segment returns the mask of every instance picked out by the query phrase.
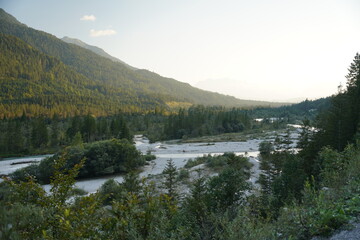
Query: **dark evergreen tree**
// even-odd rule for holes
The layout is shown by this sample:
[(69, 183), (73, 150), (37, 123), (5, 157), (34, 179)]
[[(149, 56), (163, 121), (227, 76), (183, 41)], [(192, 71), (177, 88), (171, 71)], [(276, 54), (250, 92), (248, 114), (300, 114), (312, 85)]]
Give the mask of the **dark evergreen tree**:
[(124, 186), (125, 191), (131, 193), (138, 194), (141, 189), (141, 182), (139, 178), (139, 176), (136, 172), (132, 171), (128, 173), (127, 173), (124, 178), (124, 182), (122, 184), (123, 188)]
[(88, 114), (85, 117), (82, 125), (81, 132), (83, 137), (86, 142), (91, 142), (93, 139), (94, 141), (96, 130), (96, 124), (95, 119), (92, 115)]
[(33, 147), (36, 148), (44, 147), (47, 145), (48, 141), (48, 131), (44, 118), (38, 118), (33, 122), (31, 138), (31, 142)]
[(164, 176), (165, 174), (164, 187), (167, 192), (166, 192), (168, 196), (173, 200), (171, 201), (175, 201), (177, 197), (176, 185), (177, 173), (177, 169), (172, 159), (169, 159), (167, 162), (165, 169), (163, 171)]
[(72, 118), (71, 121), (70, 127), (68, 128), (66, 132), (67, 136), (71, 141), (75, 135), (75, 134), (81, 131), (82, 122), (80, 116), (76, 116)]
[(57, 147), (59, 144), (60, 130), (59, 127), (59, 117), (56, 113), (53, 117), (53, 119), (51, 121), (51, 128), (50, 145), (53, 147)]

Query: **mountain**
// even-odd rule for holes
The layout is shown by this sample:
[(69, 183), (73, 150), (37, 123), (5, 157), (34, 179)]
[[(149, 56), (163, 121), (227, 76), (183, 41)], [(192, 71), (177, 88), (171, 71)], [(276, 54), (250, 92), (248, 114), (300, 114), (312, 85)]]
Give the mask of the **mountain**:
[(89, 45), (78, 39), (68, 37), (64, 36), (66, 37), (61, 38), (62, 41), (76, 45), (89, 50), (101, 56), (109, 59), (115, 62), (119, 62), (125, 65), (131, 69), (135, 70), (137, 69), (129, 65), (117, 58), (112, 56), (104, 51), (104, 50), (100, 48), (95, 46)]
[[(24, 112), (29, 116), (54, 114), (59, 113), (64, 116), (79, 114), (84, 115), (90, 112), (96, 115), (105, 115), (117, 113), (119, 109), (123, 107), (132, 106), (132, 111), (139, 111), (137, 97), (128, 93), (120, 88), (112, 88), (100, 82), (88, 78), (78, 73), (55, 58), (44, 54), (18, 38), (8, 35), (0, 34), (0, 114), (0, 118), (6, 116), (10, 117), (19, 116)], [(162, 103), (155, 98), (144, 95), (142, 101), (143, 107), (145, 103), (149, 106), (160, 106)]]
[[(91, 101), (96, 111), (104, 115), (113, 113), (113, 105), (124, 111), (151, 111), (157, 107), (170, 110), (174, 106), (188, 106), (193, 104), (214, 105), (220, 105), (230, 107), (271, 106), (281, 105), (275, 103), (245, 100), (241, 100), (233, 97), (198, 89), (186, 83), (163, 77), (155, 73), (146, 70), (131, 68), (124, 63), (107, 58), (83, 47), (67, 43), (48, 33), (30, 28), (20, 22), (0, 8), (0, 28), (1, 38), (5, 38), (7, 42), (15, 41), (16, 51), (25, 56), (30, 48), (36, 51), (35, 55), (42, 54), (41, 58), (50, 58), (56, 60), (56, 66), (62, 67), (52, 69), (52, 74), (57, 82), (56, 89), (61, 92), (66, 91), (65, 84), (69, 84), (70, 78), (57, 79), (57, 76), (62, 75), (56, 71), (69, 71), (78, 79), (76, 87), (80, 87), (78, 92), (74, 86), (74, 91), (82, 101), (74, 101), (72, 108), (77, 108), (80, 113), (93, 108), (82, 103), (86, 101), (84, 96), (93, 97)], [(52, 81), (51, 75), (46, 75), (46, 68), (36, 70), (37, 74), (33, 75), (26, 73), (28, 77), (23, 79), (21, 67), (27, 64), (21, 59), (23, 55), (14, 55), (18, 57), (19, 63), (13, 63), (19, 67), (14, 69), (11, 76), (1, 72), (0, 79), (11, 78), (14, 84), (18, 81), (22, 83), (26, 81), (38, 83), (33, 76), (42, 75), (43, 84), (47, 84), (49, 92), (54, 85), (47, 83)], [(10, 110), (14, 101), (9, 101), (3, 93), (8, 92), (12, 95), (16, 95), (17, 103), (26, 104), (34, 104), (26, 96), (15, 91), (21, 91), (13, 88), (7, 88), (5, 83), (1, 96), (1, 104)], [(54, 102), (51, 94), (48, 94), (46, 102), (39, 102), (37, 107), (54, 110)], [(11, 54), (4, 55), (3, 61), (13, 61)], [(29, 85), (24, 85), (22, 90), (25, 92), (29, 90)], [(64, 109), (62, 101), (57, 104)], [(8, 34), (17, 37), (8, 39)], [(31, 60), (32, 66), (37, 65)], [(102, 106), (107, 106), (102, 111)]]

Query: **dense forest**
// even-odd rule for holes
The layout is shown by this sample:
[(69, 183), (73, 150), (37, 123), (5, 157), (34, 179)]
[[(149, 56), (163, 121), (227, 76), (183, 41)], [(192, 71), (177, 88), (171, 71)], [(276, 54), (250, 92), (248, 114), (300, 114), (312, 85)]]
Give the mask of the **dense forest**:
[(253, 117), (258, 118), (280, 118), (287, 119), (290, 121), (298, 120), (302, 118), (306, 118), (310, 120), (314, 120), (320, 113), (327, 110), (330, 106), (332, 97), (325, 97), (327, 98), (322, 98), (314, 100), (309, 100), (307, 99), (297, 104), (293, 104), (279, 107), (275, 108), (261, 107), (250, 109), (249, 112)]
[(36, 154), (55, 152), (65, 147), (80, 141), (85, 143), (115, 138), (120, 139), (126, 139), (131, 142), (133, 137), (125, 120), (120, 113), (111, 117), (104, 117), (96, 119), (95, 117), (89, 114), (85, 116), (76, 116), (72, 118), (62, 119), (57, 115), (52, 118), (29, 118), (24, 115), (22, 117), (13, 119), (6, 119), (0, 120), (0, 129), (3, 133), (0, 137), (0, 156), (10, 156)]
[[(85, 143), (116, 138), (120, 139), (124, 138), (132, 141), (133, 134), (144, 134), (153, 142), (162, 140), (179, 139), (184, 140), (197, 137), (230, 133), (255, 132), (285, 128), (288, 123), (298, 123), (305, 119), (315, 121), (314, 112), (324, 111), (322, 101), (305, 101), (310, 107), (302, 108), (305, 102), (286, 107), (292, 114), (284, 115), (283, 107), (266, 109), (262, 108), (249, 110), (236, 108), (214, 107), (208, 107), (201, 105), (192, 106), (186, 109), (180, 108), (177, 112), (169, 113), (161, 110), (145, 114), (141, 113), (118, 113), (111, 116), (99, 117), (89, 113), (72, 117), (62, 117), (55, 113), (52, 117), (30, 117), (28, 112), (24, 111), (20, 117), (0, 119), (0, 129), (3, 134), (0, 137), (0, 157), (15, 156), (56, 152), (66, 146), (71, 145), (79, 136)], [(260, 122), (254, 120), (260, 112), (266, 111), (277, 119), (273, 122), (266, 118)]]
[[(98, 116), (114, 114), (120, 109), (129, 110), (133, 112), (140, 111), (141, 107), (138, 104), (138, 97), (133, 97), (119, 88), (115, 88), (105, 85), (98, 81), (91, 80), (78, 73), (55, 58), (45, 55), (19, 39), (8, 35), (0, 34), (0, 49), (2, 53), (0, 59), (0, 86), (1, 90), (0, 99), (0, 117), (11, 117), (20, 116), (24, 112), (29, 116), (34, 116), (45, 115), (50, 116), (56, 113), (64, 117), (79, 114), (85, 115), (88, 111)], [(149, 96), (142, 96), (142, 109), (153, 109), (160, 106), (161, 102)]]

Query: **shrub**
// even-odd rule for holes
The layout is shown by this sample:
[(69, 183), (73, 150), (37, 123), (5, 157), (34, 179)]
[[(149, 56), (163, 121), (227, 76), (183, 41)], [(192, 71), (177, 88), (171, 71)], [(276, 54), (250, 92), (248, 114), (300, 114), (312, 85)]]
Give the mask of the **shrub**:
[(116, 181), (113, 179), (109, 179), (102, 185), (98, 191), (99, 194), (104, 198), (103, 203), (105, 205), (109, 205), (112, 201), (116, 199), (119, 200), (124, 191), (123, 187)]
[(156, 156), (148, 153), (145, 155), (143, 155), (144, 162), (145, 161), (151, 161), (156, 159)]
[(184, 169), (180, 169), (178, 175), (178, 179), (179, 181), (183, 181), (189, 178), (190, 175), (188, 170)]
[[(184, 167), (187, 168), (191, 168), (195, 166), (199, 165), (206, 162), (207, 156), (204, 155), (203, 157), (198, 157), (194, 159), (189, 159), (185, 165)], [(208, 155), (208, 156), (212, 157), (209, 155)]]
[(145, 164), (145, 159), (141, 157), (140, 152), (131, 143), (124, 139), (120, 140), (116, 139), (111, 140), (102, 141), (81, 145), (68, 147), (62, 152), (58, 153), (52, 157), (42, 160), (39, 165), (31, 165), (23, 169), (17, 171), (10, 176), (15, 180), (19, 180), (24, 181), (28, 175), (35, 176), (41, 184), (50, 183), (50, 178), (54, 172), (54, 162), (58, 159), (64, 156), (66, 160), (65, 168), (70, 169), (81, 161), (84, 157), (86, 160), (84, 167), (80, 169), (78, 178), (83, 178), (107, 175), (117, 173), (124, 173), (136, 169), (136, 168)]

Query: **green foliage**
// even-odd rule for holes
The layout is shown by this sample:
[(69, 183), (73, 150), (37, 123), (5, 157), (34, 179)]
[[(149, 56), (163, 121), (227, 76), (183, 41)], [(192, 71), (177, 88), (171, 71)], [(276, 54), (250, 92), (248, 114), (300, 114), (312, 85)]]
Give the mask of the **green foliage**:
[(41, 236), (42, 232), (42, 225), (45, 221), (45, 217), (41, 207), (35, 205), (29, 204), (25, 205), (17, 202), (10, 207), (6, 206), (0, 206), (0, 239), (35, 239), (35, 236)]
[[(202, 156), (204, 157), (198, 157), (194, 159), (189, 159), (184, 166), (186, 168), (191, 168), (198, 165), (205, 163), (207, 158), (206, 156)], [(210, 155), (207, 156), (210, 157), (212, 156)]]
[(111, 139), (111, 140), (102, 141), (76, 146), (72, 146), (65, 149), (64, 151), (49, 158), (42, 160), (39, 165), (33, 165), (16, 171), (10, 176), (15, 180), (25, 180), (27, 176), (34, 176), (42, 183), (49, 183), (50, 179), (54, 172), (54, 168), (57, 160), (64, 158), (66, 159), (66, 168), (70, 169), (80, 163), (82, 159), (86, 159), (84, 166), (80, 171), (77, 178), (82, 178), (106, 175), (116, 173), (124, 173), (135, 169), (140, 166), (146, 163), (134, 146), (126, 140)]
[(264, 141), (259, 144), (259, 151), (261, 155), (269, 155), (274, 149), (272, 143), (267, 141)]
[[(327, 236), (329, 235), (355, 217), (359, 216), (360, 210), (360, 203), (359, 198), (360, 190), (359, 186), (360, 156), (359, 148), (352, 145), (348, 145), (343, 152), (338, 152), (329, 148), (324, 148), (319, 154), (319, 160), (318, 164), (322, 166), (318, 183), (313, 179), (311, 183), (307, 182), (300, 196), (294, 198), (292, 203), (288, 201), (286, 207), (281, 209), (277, 220), (278, 230), (284, 239), (292, 237), (296, 239), (308, 239), (315, 235)], [(292, 177), (295, 184), (299, 184), (302, 179), (296, 179), (297, 175), (296, 166), (290, 170), (294, 172)], [(291, 193), (291, 189), (300, 188), (300, 187), (285, 185), (282, 188)], [(301, 198), (300, 202), (295, 200)]]
[(218, 239), (231, 240), (246, 239), (250, 240), (269, 239), (282, 239), (277, 232), (274, 226), (265, 221), (264, 222), (260, 221), (253, 216), (251, 212), (247, 209), (242, 208), (237, 210), (235, 218), (232, 217), (230, 213), (219, 217), (219, 226), (220, 231), (218, 231), (217, 236)]
[(32, 126), (31, 142), (34, 148), (39, 148), (42, 146), (47, 145), (48, 141), (48, 131), (44, 121), (44, 119), (40, 118), (34, 122), (33, 128)]
[(83, 197), (76, 202), (76, 204), (72, 204), (67, 201), (73, 190), (74, 179), (78, 173), (84, 162), (83, 161), (76, 165), (71, 169), (64, 169), (66, 162), (65, 158), (63, 157), (57, 160), (55, 164), (55, 173), (51, 183), (51, 194), (48, 194), (30, 178), (28, 182), (24, 182), (16, 183), (8, 180), (4, 183), (8, 186), (10, 196), (2, 200), (1, 208), (6, 211), (0, 211), (2, 216), (0, 222), (2, 238), (9, 239), (72, 239), (85, 238), (100, 239), (96, 237), (97, 222), (89, 220), (95, 217), (95, 211), (99, 209), (99, 201), (95, 195)]
[(206, 166), (207, 166), (213, 169), (220, 169), (224, 168), (227, 164), (227, 157), (223, 156), (210, 156), (206, 157)]
[(74, 146), (82, 145), (83, 143), (82, 137), (80, 132), (77, 132), (74, 137), (72, 141), (71, 145)]
[(177, 180), (180, 181), (184, 181), (188, 179), (189, 179), (190, 175), (189, 171), (186, 169), (183, 168), (179, 170)]
[(242, 204), (244, 200), (244, 191), (249, 190), (249, 186), (244, 179), (246, 179), (242, 172), (238, 170), (231, 168), (227, 168), (217, 176), (213, 177), (209, 180), (207, 192), (207, 197), (208, 205), (210, 209), (217, 210), (215, 209), (223, 210), (228, 208), (234, 204)]
[(272, 184), (272, 189), (273, 197), (272, 203), (273, 207), (278, 208), (282, 206), (287, 203), (301, 199), (302, 195), (303, 186), (306, 179), (306, 176), (303, 169), (303, 160), (295, 155), (288, 155), (285, 160), (281, 169), (281, 174), (277, 176), (274, 180)]
[[(109, 179), (94, 196), (77, 197), (74, 201), (68, 201), (73, 191), (72, 185), (82, 163), (73, 169), (64, 168), (66, 161), (64, 154), (54, 165), (57, 170), (52, 182), (52, 195), (48, 194), (30, 178), (29, 182), (17, 183), (6, 181), (0, 185), (1, 216), (0, 221), (3, 236), (13, 239), (19, 238), (48, 239), (192, 239), (309, 239), (315, 236), (329, 236), (332, 232), (360, 214), (360, 176), (360, 150), (354, 146), (348, 146), (344, 152), (338, 152), (325, 148), (319, 155), (324, 167), (321, 171), (321, 186), (316, 186), (316, 181), (306, 182), (304, 189), (300, 185), (304, 180), (301, 176), (302, 162), (299, 156), (285, 152), (266, 155), (280, 171), (271, 182), (271, 191), (268, 203), (260, 196), (255, 195), (245, 196), (250, 190), (246, 174), (248, 166), (243, 158), (230, 153), (220, 156), (227, 165), (218, 175), (208, 179), (199, 176), (190, 186), (190, 194), (175, 202), (169, 194), (161, 194), (150, 181), (140, 181), (135, 173), (127, 174), (122, 184)], [(176, 167), (169, 161), (166, 173), (171, 181), (170, 187), (176, 187), (175, 180)], [(340, 172), (344, 179), (341, 184), (337, 183), (333, 166), (339, 159), (342, 164)], [(278, 213), (274, 216), (272, 208), (278, 208)], [(22, 217), (31, 216), (31, 220)], [(275, 204), (277, 199), (281, 204)], [(103, 208), (103, 203), (108, 206)]]
[(176, 185), (177, 179), (178, 174), (177, 169), (172, 159), (169, 159), (162, 173), (164, 176), (165, 174), (165, 179), (163, 183), (164, 187), (166, 190), (167, 195), (169, 196), (172, 201), (175, 201), (177, 197)]
[(249, 163), (247, 158), (242, 156), (236, 156), (234, 153), (228, 152), (221, 155), (217, 155), (213, 156), (209, 154), (201, 157), (198, 157), (193, 160), (194, 159), (189, 159), (185, 165), (184, 167), (187, 168), (191, 168), (198, 165), (205, 163), (207, 167), (211, 168), (215, 170), (221, 170), (227, 168), (225, 167), (230, 167), (239, 170), (243, 171), (244, 175), (249, 176), (249, 171), (251, 167), (251, 164)]
[(83, 196), (88, 194), (88, 192), (83, 189), (79, 188), (73, 188), (70, 193), (70, 196)]
[(139, 176), (136, 172), (132, 171), (128, 173), (124, 176), (124, 182), (123, 180), (122, 186), (123, 186), (125, 191), (129, 193), (135, 193), (135, 194), (139, 193), (141, 189), (141, 185), (142, 183), (139, 178)]
[[(320, 115), (317, 124), (319, 131), (314, 135), (313, 140), (310, 145), (306, 150), (304, 155), (307, 155), (308, 165), (314, 167), (315, 162), (314, 158), (317, 152), (319, 152), (324, 146), (328, 146), (341, 152), (350, 143), (355, 143), (358, 133), (360, 121), (360, 115), (359, 117), (360, 107), (360, 55), (357, 53), (354, 58), (353, 62), (351, 63), (347, 77), (347, 88), (344, 90), (340, 89), (337, 95), (332, 98), (329, 110)], [(311, 154), (305, 154), (308, 150)], [(318, 172), (313, 171), (312, 173), (318, 174)]]
[(302, 121), (305, 119), (314, 120), (317, 118), (318, 114), (324, 112), (328, 110), (331, 104), (330, 104), (332, 97), (325, 98), (321, 98), (316, 100), (310, 100), (306, 99), (306, 100), (299, 103), (285, 106), (281, 106), (276, 108), (269, 108), (259, 107), (248, 112), (256, 118), (263, 118), (262, 123), (266, 123), (271, 118), (279, 118), (278, 123), (284, 122), (289, 123), (294, 123), (297, 121)]
[(156, 159), (156, 156), (148, 153), (145, 155), (143, 155), (145, 161), (148, 162)]
[[(27, 118), (24, 114), (21, 118), (7, 119), (0, 120), (0, 130), (4, 133), (0, 135), (0, 156), (23, 155), (32, 155), (50, 153), (59, 151), (65, 145), (80, 145), (84, 142), (91, 142), (114, 138), (121, 139), (125, 138), (131, 142), (133, 137), (128, 125), (122, 115), (118, 114), (108, 117), (95, 118), (89, 115), (84, 117), (78, 116), (70, 118), (61, 119), (55, 114), (50, 118)], [(112, 129), (114, 121), (118, 127)]]
[(297, 239), (307, 239), (313, 236), (320, 235), (327, 236), (335, 230), (344, 224), (347, 223), (350, 218), (344, 211), (342, 201), (335, 201), (331, 197), (328, 192), (324, 191), (316, 192), (308, 182), (305, 186), (304, 195), (304, 202), (301, 204), (296, 204), (284, 209), (278, 221), (281, 224), (285, 224), (289, 227), (279, 229), (286, 238), (291, 236)]
[(207, 135), (211, 135), (234, 132), (240, 132), (246, 129), (250, 129), (252, 124), (250, 118), (245, 110), (231, 108), (233, 109), (228, 109), (221, 107), (205, 107), (201, 105), (197, 106), (193, 106), (186, 110), (184, 109), (179, 109), (178, 113), (170, 115), (167, 119), (164, 127), (163, 136), (164, 139), (178, 139), (190, 137), (195, 137)]
[(116, 200), (120, 200), (124, 194), (124, 189), (118, 182), (113, 179), (109, 179), (102, 185), (98, 191), (100, 195), (104, 197), (103, 204), (105, 205), (109, 205), (112, 201)]

